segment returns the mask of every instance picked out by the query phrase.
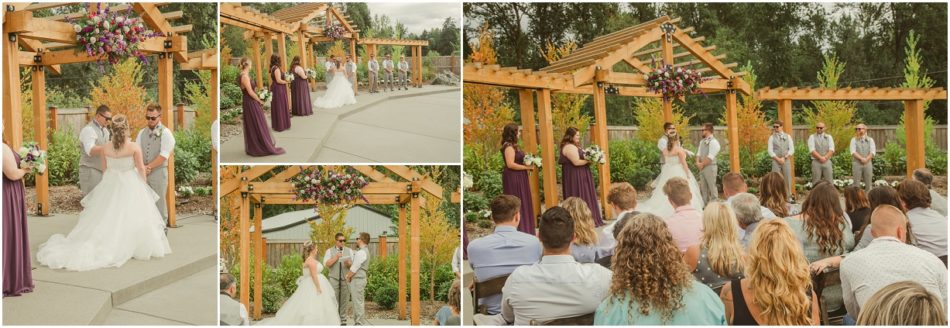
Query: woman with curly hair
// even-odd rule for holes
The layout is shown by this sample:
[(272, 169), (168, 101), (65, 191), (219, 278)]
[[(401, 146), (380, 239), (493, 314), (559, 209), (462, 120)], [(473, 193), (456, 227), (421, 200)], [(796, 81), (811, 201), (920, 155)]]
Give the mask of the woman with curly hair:
[(725, 325), (725, 314), (723, 305), (709, 287), (693, 279), (670, 233), (662, 219), (652, 214), (644, 213), (628, 219), (628, 223), (618, 235), (618, 244), (612, 261), (613, 275), (608, 295), (595, 312), (594, 325)]
[(561, 206), (565, 208), (571, 215), (574, 222), (574, 227), (575, 239), (571, 245), (572, 254), (576, 261), (580, 263), (592, 263), (596, 260), (598, 240), (598, 236), (594, 226), (592, 215), (588, 206), (581, 198), (575, 197), (569, 197), (562, 202)]
[(730, 325), (818, 325), (820, 320), (817, 296), (812, 290), (808, 265), (800, 244), (788, 223), (783, 220), (772, 219), (761, 222), (755, 231), (749, 246), (746, 266), (744, 272), (745, 278), (733, 280), (723, 286), (720, 297), (725, 306), (726, 316)]
[(774, 213), (776, 217), (782, 218), (797, 214), (792, 212), (792, 206), (786, 201), (789, 199), (788, 188), (786, 187), (784, 178), (779, 172), (770, 172), (761, 178), (760, 182), (759, 195), (760, 204)]
[(739, 227), (734, 212), (729, 204), (722, 202), (711, 202), (706, 207), (703, 213), (703, 226), (701, 244), (689, 247), (683, 256), (695, 279), (708, 286), (718, 292), (726, 282), (737, 278), (741, 278), (744, 265), (744, 252), (738, 236)]

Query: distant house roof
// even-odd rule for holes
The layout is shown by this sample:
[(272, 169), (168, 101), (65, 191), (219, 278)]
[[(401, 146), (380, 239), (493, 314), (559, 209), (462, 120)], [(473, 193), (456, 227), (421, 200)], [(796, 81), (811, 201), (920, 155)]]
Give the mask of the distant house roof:
[[(310, 227), (308, 222), (323, 219), (312, 208), (303, 210), (284, 213), (267, 218), (262, 220), (262, 228), (264, 235), (269, 241), (286, 240), (306, 240), (310, 238)], [(347, 226), (352, 227), (354, 232), (348, 239), (352, 240), (358, 237), (359, 232), (368, 232), (373, 239), (384, 233), (388, 235), (396, 230), (389, 216), (363, 205), (357, 205), (348, 210), (345, 218)], [(386, 237), (391, 241), (396, 241), (394, 237)]]

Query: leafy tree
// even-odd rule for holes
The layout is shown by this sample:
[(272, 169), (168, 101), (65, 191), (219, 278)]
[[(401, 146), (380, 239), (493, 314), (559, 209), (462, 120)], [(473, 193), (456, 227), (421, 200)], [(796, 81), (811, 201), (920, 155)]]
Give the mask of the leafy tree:
[[(639, 98), (635, 101), (633, 111), (639, 123), (637, 134), (638, 139), (654, 142), (658, 140), (666, 132), (662, 129), (664, 124), (663, 101), (659, 98), (649, 97)], [(672, 122), (681, 136), (686, 136), (689, 126), (689, 121), (691, 117), (684, 114), (682, 107), (675, 100), (672, 105), (673, 117)], [(691, 141), (687, 138), (681, 138), (682, 146), (687, 146)]]
[[(498, 155), (501, 139), (501, 132), (504, 125), (513, 122), (514, 114), (513, 107), (505, 100), (505, 92), (500, 88), (474, 84), (463, 84), (463, 109), (465, 121), (463, 128), (465, 144), (474, 150), (472, 158), (466, 158), (466, 166), (471, 165), (473, 171), (482, 172), (489, 169), (490, 158)], [(480, 61), (488, 66), (497, 63), (493, 46), (493, 36), (487, 27), (482, 29), (478, 44), (472, 46), (473, 51), (469, 57), (469, 61)]]
[[(926, 73), (921, 71), (921, 65), (923, 61), (920, 51), (917, 47), (920, 37), (911, 30), (907, 38), (907, 41), (904, 73), (905, 81), (899, 86), (907, 88), (931, 88), (934, 84), (934, 80), (928, 77)], [(935, 122), (931, 117), (925, 117), (924, 126), (924, 130), (925, 152), (935, 152), (938, 148), (934, 140), (927, 136), (932, 136)], [(895, 134), (898, 141), (901, 145), (906, 145), (906, 124), (903, 112), (900, 117), (900, 122)], [(929, 107), (930, 101), (924, 101), (924, 108)]]
[[(761, 110), (761, 104), (759, 100), (755, 98), (754, 94), (746, 96), (741, 94), (737, 108), (737, 122), (736, 127), (738, 130), (738, 139), (742, 141), (738, 143), (740, 155), (740, 161), (743, 167), (751, 167), (754, 163), (754, 155), (766, 149), (768, 138), (770, 134), (769, 122), (766, 119), (764, 114)], [(756, 82), (757, 76), (749, 63), (741, 69), (749, 73), (742, 78), (754, 89)], [(724, 116), (719, 122), (720, 125), (727, 125), (726, 119)]]
[[(836, 151), (840, 153), (847, 150), (852, 136), (855, 123), (854, 118), (856, 107), (854, 102), (840, 101), (812, 101), (812, 107), (806, 107), (804, 118), (806, 124), (813, 128), (819, 122), (825, 123), (825, 132), (834, 139)], [(830, 88), (837, 88), (839, 79), (845, 69), (845, 63), (839, 61), (835, 55), (825, 56), (824, 65), (818, 73), (818, 80), (821, 87)]]
[[(584, 105), (591, 96), (582, 94), (554, 93), (551, 95), (552, 115), (552, 122), (555, 138), (560, 138), (570, 126), (578, 129), (581, 135), (585, 135), (589, 129), (593, 117), (583, 112)], [(544, 56), (548, 63), (553, 63), (562, 58), (571, 54), (577, 47), (574, 42), (568, 42), (560, 46), (556, 46), (552, 43), (548, 43), (543, 51)], [(533, 129), (527, 128), (528, 133), (534, 133)], [(544, 146), (554, 146), (552, 145), (541, 145)]]
[(90, 107), (95, 108), (102, 104), (109, 107), (114, 115), (121, 114), (127, 116), (130, 124), (130, 131), (137, 131), (147, 125), (143, 114), (146, 106), (152, 100), (147, 95), (146, 89), (142, 87), (143, 73), (142, 67), (137, 59), (129, 58), (113, 66), (114, 71), (99, 78), (90, 95)]

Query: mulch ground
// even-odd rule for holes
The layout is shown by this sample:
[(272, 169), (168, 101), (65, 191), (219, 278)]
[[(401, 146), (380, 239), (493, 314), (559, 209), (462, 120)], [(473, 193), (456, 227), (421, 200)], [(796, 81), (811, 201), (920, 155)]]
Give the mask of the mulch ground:
[[(83, 208), (80, 203), (82, 197), (82, 193), (78, 186), (68, 185), (64, 186), (51, 186), (49, 194), (50, 200), (50, 213), (69, 214), (78, 214)], [(203, 215), (212, 215), (216, 205), (214, 198), (211, 196), (193, 196), (189, 197), (181, 197), (177, 198), (176, 209), (179, 216), (184, 215), (202, 214)], [(35, 199), (36, 195), (34, 187), (26, 187), (26, 202), (28, 205), (28, 214), (37, 214), (37, 209), (35, 203)]]
[(241, 134), (243, 129), (243, 125), (242, 121), (240, 117), (238, 117), (235, 124), (221, 124), (220, 129), (220, 140), (222, 144), (228, 141), (232, 137)]

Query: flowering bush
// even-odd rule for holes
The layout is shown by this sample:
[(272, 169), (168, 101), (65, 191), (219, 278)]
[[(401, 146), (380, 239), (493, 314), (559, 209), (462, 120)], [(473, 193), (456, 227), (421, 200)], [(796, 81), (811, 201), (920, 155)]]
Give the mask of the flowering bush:
[(703, 79), (700, 73), (691, 69), (685, 69), (681, 67), (674, 68), (670, 65), (664, 65), (645, 75), (648, 90), (662, 95), (669, 98), (674, 98), (688, 94), (702, 93), (699, 87)]
[(46, 163), (47, 152), (40, 149), (36, 142), (27, 142), (19, 149), (18, 153), (21, 159), (20, 164), (21, 167), (29, 167), (33, 175), (40, 174), (46, 171), (47, 164)]
[(462, 179), (462, 183), (463, 189), (467, 190), (473, 187), (474, 186), (474, 182), (472, 178), (467, 172), (463, 171), (462, 174), (463, 175)]
[(598, 145), (591, 145), (583, 150), (585, 155), (589, 161), (597, 163), (602, 164), (606, 163), (605, 155)]
[(536, 156), (532, 154), (525, 154), (524, 159), (524, 163), (527, 165), (532, 165), (537, 167), (540, 168), (542, 167), (542, 159), (540, 156)]
[(873, 182), (873, 186), (876, 187), (885, 186), (890, 184), (886, 181), (882, 179), (880, 179)]
[(334, 40), (338, 40), (343, 38), (346, 31), (342, 26), (337, 24), (325, 26), (325, 30), (324, 35)]
[(147, 39), (164, 35), (161, 33), (152, 31), (144, 26), (140, 18), (129, 17), (131, 9), (123, 13), (115, 13), (99, 4), (97, 10), (75, 20), (73, 25), (78, 43), (78, 50), (86, 53), (87, 55), (107, 59), (111, 65), (129, 57), (136, 57), (142, 61), (146, 61), (145, 55), (138, 50), (138, 44)]
[(318, 204), (345, 204), (352, 203), (359, 199), (369, 202), (362, 194), (362, 188), (367, 185), (367, 181), (363, 177), (356, 174), (338, 172), (334, 171), (317, 169), (317, 170), (306, 169), (289, 180), (294, 186), (296, 194), (296, 199), (306, 201), (313, 201)]

